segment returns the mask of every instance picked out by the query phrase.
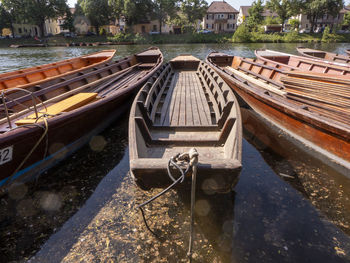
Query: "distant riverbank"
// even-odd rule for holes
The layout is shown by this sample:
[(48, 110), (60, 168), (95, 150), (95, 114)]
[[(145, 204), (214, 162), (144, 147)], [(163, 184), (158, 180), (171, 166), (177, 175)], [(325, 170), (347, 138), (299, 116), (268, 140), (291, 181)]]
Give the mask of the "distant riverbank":
[(159, 35), (124, 34), (118, 34), (112, 37), (108, 36), (80, 36), (72, 38), (66, 38), (62, 36), (58, 36), (46, 38), (39, 41), (31, 38), (0, 39), (0, 47), (6, 47), (19, 45), (33, 45), (39, 47), (42, 43), (45, 46), (69, 46), (104, 45), (127, 44), (181, 44), (204, 43), (311, 43), (330, 42), (345, 43), (350, 42), (350, 34), (329, 34), (325, 35), (321, 33), (307, 34), (298, 34), (297, 32), (268, 34), (256, 32), (250, 32), (242, 38), (238, 37), (232, 33), (215, 34), (211, 33), (207, 34), (195, 33), (190, 34), (172, 35), (167, 34)]

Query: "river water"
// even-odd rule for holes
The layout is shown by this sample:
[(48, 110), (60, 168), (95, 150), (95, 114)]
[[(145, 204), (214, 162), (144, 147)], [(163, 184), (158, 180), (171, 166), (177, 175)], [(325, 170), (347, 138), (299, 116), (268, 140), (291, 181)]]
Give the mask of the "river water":
[[(150, 226), (160, 237), (155, 237), (147, 230), (136, 206), (158, 191), (145, 192), (136, 187), (128, 175), (127, 114), (122, 118), (72, 156), (40, 177), (37, 181), (11, 190), (9, 195), (0, 199), (0, 261), (67, 262), (187, 262), (186, 254), (188, 245), (190, 202), (189, 192), (177, 190), (172, 191), (149, 206), (146, 211)], [(195, 228), (194, 262), (350, 262), (350, 180), (333, 170), (330, 165), (319, 160), (280, 131), (276, 130), (249, 109), (241, 108), (244, 124), (243, 165), (240, 179), (233, 193), (222, 195), (213, 195), (201, 193), (197, 196)], [(68, 48), (46, 48), (0, 49), (0, 72), (13, 70), (78, 56), (107, 48), (103, 47), (72, 47)], [(253, 57), (255, 48), (267, 48), (296, 54), (296, 44), (195, 44), (191, 45), (159, 45), (167, 61), (178, 54), (191, 54), (202, 59), (212, 50), (221, 51), (241, 56)], [(310, 44), (311, 47), (342, 53), (350, 44)], [(143, 50), (148, 46), (116, 46), (118, 58)], [(94, 147), (96, 141), (103, 142), (101, 147)]]

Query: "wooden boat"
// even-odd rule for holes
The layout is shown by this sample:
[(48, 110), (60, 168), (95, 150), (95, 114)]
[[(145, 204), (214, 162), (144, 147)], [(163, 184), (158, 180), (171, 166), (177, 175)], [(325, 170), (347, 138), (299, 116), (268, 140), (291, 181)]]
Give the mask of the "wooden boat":
[(226, 84), (209, 65), (190, 55), (181, 55), (163, 66), (139, 92), (135, 99), (130, 113), (129, 130), (130, 170), (138, 185), (144, 189), (169, 186), (172, 182), (167, 175), (167, 167), (169, 158), (179, 153), (188, 152), (190, 148), (195, 147), (199, 154), (198, 174), (197, 179), (202, 188), (218, 192), (229, 191), (237, 183), (241, 165), (242, 131), (240, 110), (234, 94)]
[(323, 61), (306, 57), (299, 56), (271, 50), (260, 49), (255, 51), (255, 54), (257, 58), (256, 62), (259, 63), (274, 67), (278, 67), (284, 70), (297, 70), (311, 72), (327, 74), (347, 76), (350, 75), (350, 68), (344, 64), (335, 62), (333, 63), (323, 60)]
[(350, 56), (350, 49), (348, 49), (346, 50), (345, 51), (348, 56)]
[[(321, 160), (333, 160), (329, 163), (344, 174), (350, 177), (350, 129), (349, 106), (344, 107), (339, 103), (348, 104), (347, 87), (339, 85), (340, 90), (333, 90), (336, 83), (329, 80), (316, 79), (321, 75), (314, 73), (296, 72), (292, 71), (286, 72), (276, 65), (275, 67), (257, 63), (252, 59), (246, 59), (221, 53), (212, 52), (208, 55), (207, 61), (220, 75), (239, 96), (246, 103), (254, 110), (274, 126), (296, 139)], [(304, 87), (298, 82), (308, 80), (308, 85)], [(331, 78), (340, 78), (337, 76), (327, 76)], [(328, 88), (326, 92), (321, 89), (325, 87)], [(329, 95), (327, 91), (332, 91), (333, 93)], [(305, 78), (306, 74), (311, 78)], [(330, 88), (325, 85), (330, 84)]]
[[(335, 53), (328, 52), (320, 50), (311, 49), (303, 47), (297, 47), (297, 49), (298, 53), (306, 57), (317, 59), (325, 60), (333, 62), (337, 62), (346, 64), (350, 63), (350, 57), (348, 56)], [(350, 65), (346, 65), (349, 66), (350, 66)]]
[(85, 71), (108, 62), (112, 59), (116, 51), (114, 50), (105, 50), (103, 51), (75, 58), (69, 59), (35, 67), (17, 70), (12, 72), (8, 72), (0, 74), (0, 91), (11, 88), (19, 88), (26, 89), (43, 83), (57, 78), (64, 77), (77, 72)]
[(2, 97), (3, 102), (0, 106), (0, 165), (1, 169), (0, 178), (0, 186), (7, 187), (11, 182), (26, 180), (50, 167), (84, 144), (94, 135), (100, 132), (125, 111), (130, 106), (132, 97), (146, 81), (161, 65), (163, 61), (163, 57), (159, 49), (155, 48), (150, 49), (135, 55), (93, 67), (90, 71), (85, 73), (81, 72), (69, 79), (50, 86), (40, 86), (38, 90), (33, 92), (25, 91), (29, 94), (14, 99), (10, 98), (13, 93), (10, 89), (7, 94), (3, 90)]

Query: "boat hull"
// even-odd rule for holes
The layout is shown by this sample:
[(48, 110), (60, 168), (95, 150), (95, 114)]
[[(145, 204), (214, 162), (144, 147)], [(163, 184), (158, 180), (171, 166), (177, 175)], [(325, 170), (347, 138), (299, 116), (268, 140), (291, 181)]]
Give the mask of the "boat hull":
[(82, 112), (73, 112), (64, 118), (53, 120), (48, 120), (48, 131), (47, 136), (39, 145), (20, 170), (13, 175), (14, 172), (42, 135), (44, 131), (40, 128), (28, 129), (24, 128), (19, 130), (8, 139), (0, 141), (0, 149), (9, 147), (13, 147), (13, 160), (3, 165), (0, 180), (0, 187), (5, 186), (10, 176), (12, 176), (11, 183), (29, 180), (34, 176), (38, 175), (60, 161), (64, 159), (83, 145), (93, 136), (97, 134), (107, 127), (112, 122), (125, 112), (131, 102), (133, 92), (128, 92), (110, 99), (108, 102), (92, 104)]
[[(10, 130), (0, 135), (0, 154), (3, 149), (11, 149), (11, 155), (5, 163), (0, 157), (1, 172), (0, 177), (0, 188), (6, 189), (10, 184), (26, 181), (38, 175), (60, 161), (64, 159), (87, 142), (95, 135), (102, 131), (128, 109), (134, 96), (138, 90), (147, 80), (161, 65), (163, 60), (161, 52), (155, 51), (146, 51), (137, 55), (142, 63), (148, 63), (152, 56), (154, 64), (137, 69), (136, 79), (117, 80), (116, 84), (111, 82), (112, 87), (122, 86), (109, 90), (96, 100), (74, 110), (63, 112), (36, 124), (32, 125), (17, 126), (14, 130)], [(90, 146), (92, 150), (99, 151), (103, 150), (105, 141), (103, 140), (93, 142)]]
[(239, 85), (232, 81), (231, 77), (224, 73), (217, 71), (221, 76), (238, 95), (256, 112), (271, 123), (302, 143), (305, 146), (317, 154), (319, 159), (323, 160), (328, 159), (343, 173), (345, 173), (349, 177), (348, 169), (350, 169), (350, 145), (349, 140), (336, 135), (309, 122), (305, 119), (299, 118), (297, 113), (293, 112), (289, 109), (275, 103), (264, 98), (258, 94), (243, 88)]

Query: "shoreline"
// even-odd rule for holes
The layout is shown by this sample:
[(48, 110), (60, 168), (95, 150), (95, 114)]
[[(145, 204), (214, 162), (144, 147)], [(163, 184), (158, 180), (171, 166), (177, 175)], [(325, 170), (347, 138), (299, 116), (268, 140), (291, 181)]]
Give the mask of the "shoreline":
[(41, 42), (30, 38), (0, 39), (0, 47), (12, 47), (16, 48), (25, 47), (58, 47), (81, 46), (93, 46), (116, 45), (123, 45), (146, 44), (150, 45), (165, 44), (179, 44), (228, 43), (350, 43), (350, 34), (329, 34), (326, 39), (321, 33), (307, 34), (300, 34), (295, 32), (287, 33), (278, 33), (268, 34), (256, 32), (251, 32), (249, 36), (249, 41), (242, 42), (240, 41), (234, 40), (234, 33), (210, 34), (198, 34), (198, 33), (175, 35), (170, 34), (156, 35), (124, 34), (118, 34), (112, 37), (104, 36), (96, 36), (69, 38), (65, 38), (61, 36), (56, 36), (47, 38)]

